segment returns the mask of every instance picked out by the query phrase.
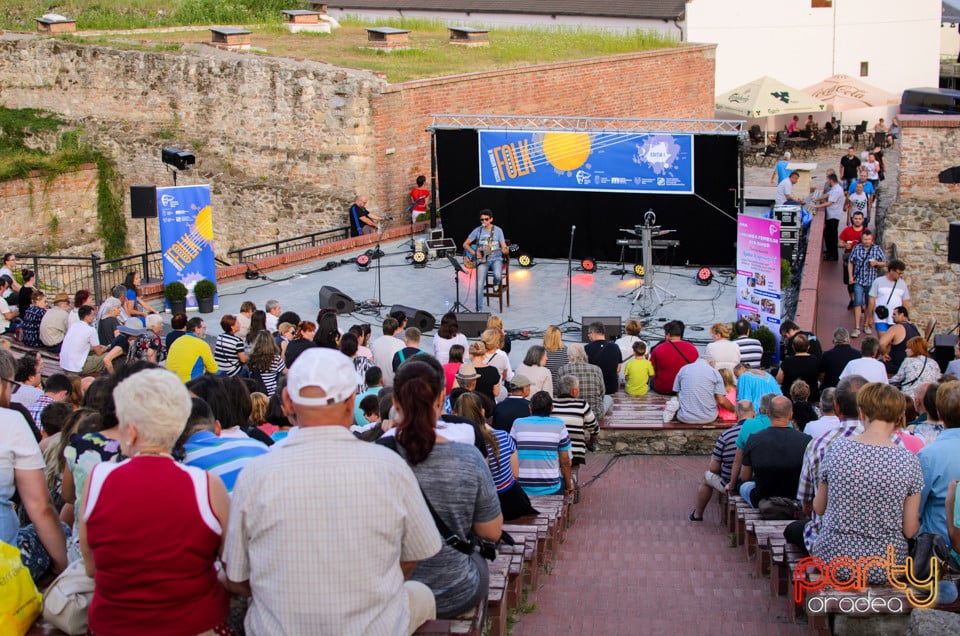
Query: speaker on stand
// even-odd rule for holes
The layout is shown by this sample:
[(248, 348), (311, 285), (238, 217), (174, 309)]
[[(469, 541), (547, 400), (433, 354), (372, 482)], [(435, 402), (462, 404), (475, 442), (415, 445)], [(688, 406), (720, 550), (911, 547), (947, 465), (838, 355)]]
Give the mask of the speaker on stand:
[(390, 314), (399, 311), (403, 311), (406, 316), (408, 327), (417, 327), (423, 333), (434, 330), (436, 324), (436, 320), (434, 316), (428, 312), (407, 306), (399, 305), (394, 304), (390, 308)]
[(158, 218), (158, 209), (155, 185), (130, 185), (131, 219), (143, 219), (144, 252), (142, 259), (142, 283), (155, 282), (149, 275), (148, 258), (149, 249), (147, 219)]

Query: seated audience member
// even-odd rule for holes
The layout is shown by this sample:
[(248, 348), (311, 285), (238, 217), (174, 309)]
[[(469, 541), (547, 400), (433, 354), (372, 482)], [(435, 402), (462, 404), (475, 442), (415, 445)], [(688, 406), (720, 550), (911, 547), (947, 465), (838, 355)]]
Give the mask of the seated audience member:
[(293, 323), (281, 321), (278, 324), (276, 333), (274, 337), (280, 352), (281, 357), (285, 359), (286, 349), (290, 342), (295, 337), (296, 325), (297, 323)]
[(558, 376), (567, 375), (573, 375), (578, 378), (580, 389), (580, 397), (586, 400), (593, 411), (595, 416), (599, 419), (606, 415), (613, 406), (613, 401), (611, 397), (604, 394), (605, 389), (602, 371), (595, 365), (589, 364), (583, 345), (575, 342), (567, 347), (569, 363), (558, 368)]
[(907, 355), (908, 341), (915, 337), (921, 336), (919, 329), (909, 321), (909, 312), (907, 308), (900, 306), (892, 309), (893, 324), (885, 331), (879, 334), (881, 357), (887, 369), (888, 375), (896, 374)]
[(673, 389), (678, 395), (679, 408), (677, 412), (677, 419), (681, 422), (689, 424), (702, 424), (716, 421), (719, 415), (718, 406), (733, 411), (735, 407), (726, 396), (726, 388), (719, 373), (704, 358), (698, 358), (691, 363), (682, 367), (675, 377)]
[[(633, 345), (638, 342), (643, 342), (639, 336), (643, 327), (639, 320), (632, 318), (627, 320), (624, 326), (625, 334), (613, 342), (620, 348), (621, 361), (625, 363), (633, 357)], [(556, 377), (554, 381), (556, 385)]]
[(525, 375), (518, 374), (514, 375), (512, 379), (506, 383), (507, 397), (493, 409), (492, 428), (509, 433), (515, 420), (522, 417), (527, 417), (530, 413), (530, 405), (529, 398), (531, 394), (531, 384)]
[(862, 357), (849, 361), (840, 375), (841, 379), (850, 375), (861, 375), (870, 382), (888, 383), (886, 368), (879, 358), (879, 340), (873, 336), (867, 336), (861, 343)]
[(17, 297), (18, 315), (22, 318), (24, 318), (28, 309), (33, 302), (33, 292), (36, 291), (35, 285), (36, 281), (36, 276), (34, 270), (24, 269), (20, 273), (23, 281)]
[(945, 505), (948, 487), (956, 480), (960, 479), (960, 382), (948, 382), (939, 386), (936, 392), (936, 405), (945, 428), (932, 443), (926, 446), (919, 452), (918, 457), (922, 471), (924, 484), (919, 503), (921, 524), (920, 532), (940, 533), (949, 544), (950, 540), (946, 523), (947, 517)]
[[(547, 361), (545, 366), (551, 371), (552, 379), (555, 387), (559, 379), (558, 370), (569, 363), (569, 359), (567, 349), (562, 340), (562, 333), (556, 325), (551, 325), (545, 330), (543, 344), (547, 354)], [(636, 330), (639, 334), (639, 325)]]
[(39, 353), (26, 353), (17, 360), (13, 380), (20, 385), (11, 396), (11, 403), (21, 404), (26, 407), (30, 407), (42, 396), (44, 392), (41, 386), (41, 375), (43, 360)]
[[(894, 546), (896, 564), (903, 564), (908, 554), (907, 539), (914, 537), (919, 528), (919, 504), (924, 483), (920, 463), (914, 455), (892, 441), (892, 433), (903, 425), (904, 396), (893, 387), (880, 383), (869, 383), (861, 388), (857, 395), (857, 403), (863, 419), (863, 431), (855, 436), (837, 438), (828, 448), (819, 469), (819, 479), (813, 506), (815, 512), (822, 516), (821, 527), (811, 546), (810, 553), (826, 562), (839, 557), (851, 559), (869, 558), (886, 559), (889, 547)], [(867, 581), (872, 584), (886, 584), (888, 580), (886, 569), (871, 567), (867, 573)], [(843, 576), (842, 567), (837, 573)]]
[(279, 318), (281, 314), (282, 310), (280, 302), (278, 300), (270, 299), (265, 302), (265, 329), (272, 335), (276, 332), (280, 321)]
[(359, 355), (359, 341), (356, 335), (352, 332), (348, 332), (341, 337), (340, 344), (340, 352), (350, 358), (353, 363), (358, 385), (357, 389), (359, 394), (365, 392), (367, 388), (365, 381), (366, 372), (375, 365), (369, 358)]
[(205, 373), (216, 373), (219, 369), (210, 347), (204, 339), (206, 328), (203, 318), (195, 317), (188, 320), (185, 335), (177, 339), (170, 348), (167, 355), (166, 368), (174, 373), (185, 383)]
[(165, 349), (168, 353), (174, 341), (186, 333), (186, 327), (188, 320), (186, 313), (175, 313), (171, 318), (171, 331), (166, 335), (165, 342)]
[(183, 463), (209, 472), (221, 478), (228, 493), (232, 493), (237, 478), (244, 466), (252, 459), (268, 452), (267, 445), (246, 436), (242, 437), (220, 437), (221, 423), (216, 419), (209, 404), (201, 398), (192, 398), (192, 408), (182, 435), (185, 456)]
[(540, 495), (571, 494), (575, 491), (571, 471), (571, 440), (562, 420), (551, 416), (553, 405), (552, 398), (544, 391), (531, 396), (531, 416), (515, 420), (510, 433), (517, 446), (520, 461), (518, 481), (528, 495), (535, 496)]
[(725, 368), (731, 370), (741, 361), (741, 354), (740, 345), (730, 339), (731, 329), (729, 324), (718, 322), (709, 327), (713, 341), (707, 345), (704, 355), (714, 368), (720, 369)]
[(780, 384), (785, 395), (789, 393), (790, 388), (797, 379), (802, 379), (807, 383), (811, 399), (819, 400), (819, 390), (818, 386), (820, 361), (810, 353), (810, 342), (803, 333), (798, 333), (793, 336), (792, 343), (794, 355), (783, 360), (777, 373), (777, 380)]
[(571, 457), (574, 477), (577, 477), (580, 466), (586, 463), (586, 450), (596, 451), (598, 444), (599, 424), (588, 403), (579, 397), (579, 382), (576, 376), (566, 375), (560, 377), (560, 384), (557, 388), (558, 396), (554, 398), (552, 416), (562, 420), (566, 428), (571, 441)]
[(888, 381), (906, 394), (912, 393), (914, 389), (923, 384), (936, 382), (940, 376), (939, 364), (929, 354), (929, 346), (924, 336), (915, 336), (906, 342), (906, 355), (897, 371)]
[(103, 359), (104, 365), (109, 373), (113, 373), (130, 362), (134, 351), (133, 344), (137, 339), (146, 333), (138, 317), (130, 317), (125, 324), (117, 326), (117, 335), (109, 345), (108, 350)]
[(269, 398), (263, 393), (256, 391), (250, 393), (251, 407), (250, 421), (252, 425), (268, 436), (277, 430), (276, 426), (268, 422), (266, 416), (269, 403)]
[(42, 321), (48, 309), (45, 292), (33, 288), (30, 303), (23, 314), (23, 321), (22, 325), (23, 331), (22, 337), (23, 343), (31, 347), (39, 348), (44, 346), (40, 338), (40, 330)]
[(98, 373), (104, 369), (103, 355), (106, 351), (106, 347), (100, 344), (96, 331), (93, 327), (94, 309), (87, 305), (83, 305), (78, 310), (79, 321), (69, 328), (64, 338), (59, 356), (59, 362), (62, 369), (67, 372), (79, 375), (90, 375)]
[(369, 418), (370, 408), (364, 409), (362, 402), (366, 399), (371, 397), (375, 398), (376, 405), (374, 409), (379, 415), (379, 395), (383, 387), (383, 371), (378, 367), (372, 366), (365, 373), (364, 383), (367, 388), (364, 392), (358, 393), (355, 399), (354, 420), (351, 430), (354, 434), (362, 435), (379, 424), (379, 416), (375, 419)]
[(400, 327), (396, 318), (388, 316), (383, 322), (382, 326), (383, 336), (372, 341), (370, 348), (373, 355), (374, 363), (383, 370), (385, 386), (392, 386), (394, 373), (392, 363), (394, 357), (404, 346), (403, 341), (394, 336)]
[(315, 323), (308, 321), (302, 321), (297, 324), (293, 339), (287, 344), (284, 356), (284, 361), (287, 368), (291, 367), (293, 363), (301, 353), (307, 349), (317, 346), (313, 341), (315, 337), (317, 327)]
[[(67, 566), (66, 542), (63, 530), (52, 502), (45, 477), (45, 462), (30, 425), (22, 415), (8, 408), (13, 384), (14, 358), (7, 350), (0, 348), (0, 421), (4, 432), (0, 439), (0, 541), (21, 549), (21, 558), (35, 580), (47, 573), (57, 574)], [(20, 505), (31, 523), (21, 529), (16, 510), (10, 500), (18, 494)]]
[[(159, 631), (199, 634), (210, 630), (223, 633), (229, 609), (229, 595), (218, 582), (214, 565), (218, 561), (229, 511), (229, 498), (220, 478), (195, 468), (178, 465), (170, 454), (192, 409), (187, 388), (173, 375), (162, 369), (148, 369), (133, 375), (119, 383), (113, 393), (126, 460), (118, 464), (100, 464), (92, 469), (81, 496), (85, 504), (79, 517), (80, 545), (86, 571), (96, 582), (89, 612), (89, 631), (104, 634), (138, 631), (146, 624)], [(176, 585), (161, 585), (158, 581), (177, 581)]]
[(761, 500), (771, 497), (795, 497), (806, 448), (811, 437), (791, 428), (792, 402), (784, 396), (775, 396), (771, 402), (769, 415), (770, 427), (750, 435), (743, 450), (740, 495), (754, 507), (758, 507)]
[(244, 341), (250, 329), (252, 316), (253, 312), (257, 310), (256, 304), (251, 301), (242, 301), (239, 312), (235, 315), (239, 328), (236, 335)]
[[(403, 364), (396, 373), (394, 385), (394, 402), (400, 415), (395, 431), (396, 450), (409, 463), (426, 498), (449, 529), (460, 537), (466, 537), (471, 531), (484, 540), (497, 541), (501, 536), (502, 516), (491, 472), (480, 452), (469, 444), (453, 443), (445, 434), (445, 428), (438, 428), (444, 378), (442, 367), (433, 357), (425, 355)], [(410, 579), (427, 585), (435, 595), (438, 618), (451, 618), (475, 606), (488, 593), (489, 573), (487, 562), (474, 550), (469, 555), (445, 544), (439, 554), (418, 563), (410, 575)]]
[(69, 295), (61, 292), (54, 297), (53, 304), (45, 313), (41, 319), (39, 331), (39, 338), (42, 346), (57, 354), (68, 327), (70, 304)]
[(632, 357), (624, 365), (625, 391), (628, 395), (637, 396), (647, 395), (650, 379), (656, 374), (652, 364), (646, 357), (647, 344), (639, 340), (633, 343)]
[(554, 385), (551, 372), (545, 366), (547, 358), (546, 351), (541, 345), (531, 345), (528, 349), (524, 359), (523, 364), (516, 369), (515, 373), (525, 376), (531, 382), (531, 394), (541, 391), (545, 391), (552, 396), (555, 392)]
[(9, 305), (5, 296), (10, 290), (12, 281), (11, 278), (5, 275), (0, 275), (0, 333), (8, 333), (15, 328), (15, 321), (18, 317), (19, 310), (15, 303), (12, 307)]
[(265, 331), (261, 331), (255, 337), (247, 363), (247, 367), (253, 379), (260, 382), (263, 386), (258, 388), (270, 397), (276, 392), (279, 378), (288, 373), (287, 369), (275, 340), (272, 335)]
[(669, 395), (675, 394), (674, 380), (682, 367), (695, 361), (699, 356), (695, 346), (683, 339), (685, 324), (677, 319), (664, 324), (665, 340), (654, 346), (650, 353), (650, 360), (655, 370), (655, 374), (652, 386), (653, 390), (660, 394)]
[[(470, 362), (463, 365), (458, 371), (455, 377), (459, 388), (467, 388), (460, 380), (461, 375), (471, 375), (465, 369), (468, 363), (473, 374), (477, 375), (476, 382), (474, 390), (492, 400), (496, 400), (501, 395), (501, 390), (506, 394), (505, 388), (501, 389), (501, 373), (497, 368), (487, 363), (486, 348), (482, 342), (473, 342), (469, 348)], [(451, 401), (456, 390), (456, 388), (451, 391)]]
[(923, 416), (917, 417), (919, 421), (914, 424), (912, 433), (923, 440), (926, 445), (931, 444), (944, 429), (936, 402), (936, 396), (941, 383), (937, 382), (919, 386), (916, 394), (917, 398), (916, 403), (918, 411), (922, 410)]
[(834, 347), (824, 353), (820, 360), (819, 369), (821, 377), (820, 384), (821, 388), (835, 387), (839, 381), (841, 374), (848, 362), (860, 358), (862, 354), (851, 346), (849, 333), (845, 328), (841, 327), (834, 330), (833, 335)]
[(816, 409), (809, 403), (810, 391), (809, 387), (805, 381), (801, 379), (796, 379), (790, 387), (790, 398), (793, 404), (793, 422), (796, 429), (802, 432), (806, 432), (805, 428), (809, 422), (819, 419)]
[(465, 351), (469, 345), (465, 335), (460, 332), (457, 318), (455, 313), (449, 312), (442, 316), (439, 328), (437, 334), (433, 339), (433, 349), (434, 355), (442, 365), (449, 362), (449, 355), (451, 347), (455, 345), (460, 345)]
[(237, 335), (239, 324), (234, 316), (226, 314), (221, 317), (220, 324), (222, 331), (216, 338), (213, 351), (215, 361), (221, 375), (232, 376), (239, 374), (247, 360), (243, 340)]
[(43, 393), (34, 403), (27, 407), (37, 426), (43, 426), (42, 421), (42, 412), (47, 405), (57, 402), (64, 402), (71, 396), (72, 388), (72, 382), (66, 375), (57, 373), (52, 375), (46, 379), (43, 389)]
[(833, 386), (821, 391), (821, 397), (819, 406), (821, 414), (820, 418), (808, 422), (803, 430), (806, 434), (810, 435), (813, 440), (817, 440), (820, 436), (833, 429), (839, 427), (840, 421), (836, 414), (835, 403), (836, 390)]
[(133, 351), (131, 355), (131, 360), (145, 360), (158, 365), (166, 359), (166, 349), (163, 334), (163, 319), (157, 312), (149, 315), (145, 319), (145, 331), (133, 344)]
[(953, 376), (960, 377), (960, 337), (954, 346), (954, 353), (955, 359), (949, 362), (946, 368), (945, 373)]
[(708, 468), (698, 489), (696, 506), (688, 517), (690, 521), (703, 521), (703, 513), (710, 501), (714, 491), (724, 492), (731, 476), (731, 470), (736, 453), (736, 438), (745, 420), (756, 415), (752, 403), (746, 400), (740, 400), (735, 406), (735, 412), (737, 419), (737, 423), (720, 434), (714, 447)]
[(599, 367), (604, 377), (605, 395), (613, 395), (619, 390), (619, 375), (622, 359), (620, 350), (618, 346), (607, 340), (603, 324), (599, 322), (593, 322), (588, 327), (587, 335), (589, 342), (584, 347), (589, 362)]
[[(736, 406), (737, 398), (737, 384), (731, 369), (723, 368), (718, 370), (725, 387), (727, 400)], [(726, 422), (735, 422), (739, 420), (735, 412), (718, 405), (718, 420)]]
[(467, 350), (466, 347), (456, 344), (451, 346), (448, 352), (448, 357), (449, 361), (443, 365), (445, 374), (446, 386), (445, 390), (448, 398), (455, 385), (455, 377), (457, 372), (464, 361), (464, 356)]
[(415, 327), (409, 327), (404, 332), (404, 340), (405, 346), (396, 352), (393, 357), (391, 363), (392, 369), (395, 374), (401, 365), (415, 356), (427, 353), (420, 348), (421, 334), (419, 329)]
[(775, 377), (761, 369), (752, 369), (742, 364), (734, 368), (734, 375), (737, 380), (737, 396), (740, 400), (745, 399), (751, 401), (758, 413), (760, 409), (760, 401), (763, 395), (771, 393), (779, 395), (783, 393)]
[[(389, 450), (357, 440), (348, 430), (353, 418), (355, 383), (351, 361), (333, 348), (313, 348), (305, 350), (295, 362), (281, 395), (284, 409), (295, 415), (300, 430), (268, 454), (247, 464), (235, 486), (224, 557), (228, 590), (251, 598), (245, 621), (246, 633), (328, 633), (333, 634), (412, 633), (421, 623), (436, 616), (433, 596), (423, 584), (403, 579), (414, 563), (438, 553), (441, 541), (414, 476), (403, 460)], [(305, 605), (288, 602), (304, 590), (311, 590), (311, 601)], [(301, 505), (289, 506), (285, 500), (291, 491), (299, 493)], [(343, 548), (348, 545), (363, 545), (363, 549), (355, 553)], [(351, 515), (328, 514), (339, 509), (351, 509)], [(303, 536), (305, 526), (315, 530)]]
[[(491, 316), (488, 320), (488, 327), (481, 335), (481, 341), (484, 346), (485, 351), (483, 363), (498, 370), (500, 391), (495, 395), (496, 402), (501, 402), (506, 396), (505, 381), (514, 375), (508, 355), (504, 348), (506, 342), (501, 320), (496, 316)], [(490, 326), (491, 323), (499, 326)]]
[(759, 340), (750, 336), (751, 330), (750, 323), (744, 319), (740, 319), (734, 325), (734, 329), (736, 333), (736, 338), (732, 341), (737, 345), (740, 350), (740, 363), (748, 368), (758, 369), (762, 366), (763, 348)]
[(125, 323), (126, 319), (121, 319), (122, 306), (120, 300), (111, 296), (104, 300), (100, 307), (96, 326), (100, 344), (107, 346), (111, 343), (116, 336), (117, 327)]
[(770, 426), (769, 411), (773, 398), (779, 395), (778, 393), (767, 393), (760, 398), (759, 405), (755, 408), (756, 416), (744, 420), (735, 439), (736, 450), (731, 471), (732, 479), (727, 485), (727, 491), (735, 493), (738, 489), (744, 448), (749, 437), (754, 433)]
[(796, 336), (803, 335), (806, 337), (808, 344), (808, 352), (819, 361), (822, 357), (822, 349), (820, 344), (813, 332), (801, 331), (798, 324), (791, 320), (784, 320), (781, 324), (779, 329), (781, 336), (781, 359), (784, 360), (796, 354), (794, 343)]

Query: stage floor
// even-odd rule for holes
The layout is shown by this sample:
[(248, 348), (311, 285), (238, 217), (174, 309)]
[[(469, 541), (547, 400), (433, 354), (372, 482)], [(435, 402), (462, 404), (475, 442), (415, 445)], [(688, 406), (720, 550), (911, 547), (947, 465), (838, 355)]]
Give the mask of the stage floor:
[[(510, 306), (499, 311), (496, 299), (480, 310), (500, 314), (508, 332), (528, 332), (529, 340), (517, 337), (510, 357), (514, 366), (521, 364), (528, 345), (542, 343), (542, 332), (550, 324), (561, 324), (569, 317), (580, 323), (584, 316), (619, 316), (624, 322), (633, 316), (643, 323), (643, 337), (652, 343), (662, 339), (662, 323), (678, 318), (687, 324), (686, 337), (703, 349), (711, 340), (708, 330), (712, 323), (735, 321), (735, 284), (731, 269), (714, 270), (714, 279), (707, 287), (695, 284), (696, 268), (655, 267), (656, 294), (645, 288), (634, 303), (641, 281), (632, 272), (632, 262), (626, 263), (627, 275), (612, 275), (618, 263), (599, 262), (596, 273), (581, 272), (578, 261), (573, 263), (572, 308), (568, 291), (567, 260), (537, 259), (533, 268), (521, 269), (512, 258), (510, 274)], [(410, 239), (384, 243), (379, 275), (381, 284), (378, 290), (377, 259), (367, 272), (360, 272), (352, 261), (322, 272), (326, 264), (354, 258), (360, 251), (269, 273), (268, 280), (231, 282), (220, 285), (219, 308), (212, 314), (206, 314), (207, 338), (212, 342), (221, 331), (218, 323), (222, 314), (238, 312), (242, 301), (251, 300), (261, 309), (268, 299), (280, 300), (282, 310), (296, 311), (304, 320), (315, 321), (319, 307), (319, 289), (325, 285), (335, 287), (358, 303), (358, 311), (339, 317), (342, 332), (357, 323), (367, 322), (373, 326), (374, 338), (381, 335), (380, 325), (394, 303), (431, 312), (437, 320), (455, 305), (458, 283), (461, 302), (471, 311), (475, 309), (475, 277), (461, 274), (455, 278), (455, 270), (446, 258), (431, 259), (424, 268), (415, 268), (406, 257), (411, 254)], [(563, 338), (571, 342), (580, 341), (580, 328), (574, 325)], [(361, 302), (380, 299), (385, 307), (360, 309)], [(431, 331), (421, 344), (425, 350), (432, 351)]]

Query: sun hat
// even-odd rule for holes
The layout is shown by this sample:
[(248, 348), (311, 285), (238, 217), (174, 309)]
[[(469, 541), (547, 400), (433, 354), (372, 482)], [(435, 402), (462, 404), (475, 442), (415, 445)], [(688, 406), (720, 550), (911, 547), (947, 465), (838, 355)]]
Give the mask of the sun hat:
[(480, 376), (472, 363), (464, 363), (459, 368), (456, 374), (456, 380), (463, 382), (467, 382), (478, 379)]

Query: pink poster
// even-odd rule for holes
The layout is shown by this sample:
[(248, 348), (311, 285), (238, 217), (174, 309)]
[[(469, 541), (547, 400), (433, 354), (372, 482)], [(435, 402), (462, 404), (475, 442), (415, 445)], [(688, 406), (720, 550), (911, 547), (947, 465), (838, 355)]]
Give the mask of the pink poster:
[(739, 215), (738, 220), (737, 255), (737, 316), (750, 322), (753, 327), (765, 326), (773, 332), (777, 340), (774, 359), (779, 356), (779, 331), (782, 295), (780, 283), (780, 221)]

